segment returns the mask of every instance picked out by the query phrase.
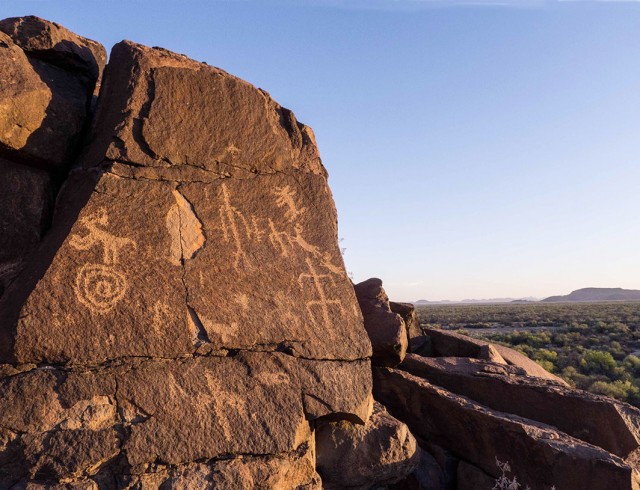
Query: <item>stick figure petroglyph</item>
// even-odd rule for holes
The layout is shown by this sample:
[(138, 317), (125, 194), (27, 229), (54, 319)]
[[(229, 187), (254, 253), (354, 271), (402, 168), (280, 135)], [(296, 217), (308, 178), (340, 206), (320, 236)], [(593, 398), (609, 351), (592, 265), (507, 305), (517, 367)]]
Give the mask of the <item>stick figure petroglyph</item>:
[(73, 288), (79, 302), (93, 312), (103, 314), (111, 310), (125, 295), (127, 288), (127, 279), (116, 267), (121, 250), (127, 247), (136, 249), (137, 245), (133, 240), (113, 235), (104, 229), (109, 223), (107, 212), (101, 208), (95, 213), (80, 219), (79, 223), (85, 227), (87, 235), (73, 235), (68, 242), (73, 248), (84, 251), (97, 247), (102, 247), (102, 263), (85, 263), (78, 270)]

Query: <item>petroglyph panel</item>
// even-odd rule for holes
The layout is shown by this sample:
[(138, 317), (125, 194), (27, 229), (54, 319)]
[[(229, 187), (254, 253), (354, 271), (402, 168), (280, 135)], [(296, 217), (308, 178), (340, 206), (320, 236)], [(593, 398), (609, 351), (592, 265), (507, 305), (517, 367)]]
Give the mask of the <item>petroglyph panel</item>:
[(191, 306), (197, 314), (216, 348), (253, 348), (264, 345), (278, 346), (295, 355), (314, 358), (354, 359), (367, 356), (370, 348), (363, 332), (360, 314), (351, 308), (354, 298), (352, 285), (346, 275), (338, 247), (335, 210), (323, 176), (305, 175), (296, 176), (276, 175), (244, 180), (226, 180), (208, 184), (191, 183), (181, 185), (181, 192), (192, 205), (204, 227), (208, 243), (193, 259), (185, 263), (185, 279)]
[[(75, 175), (63, 190), (60, 199), (69, 201), (64, 208), (69, 218), (59, 216), (48, 239), (54, 251), (42, 275), (20, 313), (16, 329), (16, 350), (22, 362), (66, 362), (69, 358), (76, 362), (97, 363), (108, 359), (126, 356), (150, 356), (169, 357), (185, 355), (194, 351), (184, 312), (186, 293), (181, 277), (182, 266), (174, 264), (173, 238), (163, 224), (171, 210), (181, 206), (173, 192), (176, 185), (162, 182), (134, 181), (105, 174), (96, 182), (85, 175)], [(88, 200), (74, 203), (75, 196), (83, 186), (89, 186)], [(194, 227), (188, 212), (181, 212), (183, 228)], [(183, 249), (194, 254), (196, 240), (185, 240)], [(64, 229), (65, 218), (71, 228)]]

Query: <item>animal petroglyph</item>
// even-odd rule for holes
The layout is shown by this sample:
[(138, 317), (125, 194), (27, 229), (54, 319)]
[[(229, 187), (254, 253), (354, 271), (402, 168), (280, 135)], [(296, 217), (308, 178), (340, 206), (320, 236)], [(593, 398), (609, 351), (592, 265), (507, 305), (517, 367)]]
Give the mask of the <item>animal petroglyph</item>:
[(285, 229), (279, 228), (273, 218), (266, 218), (260, 219), (253, 215), (249, 220), (238, 208), (233, 205), (229, 190), (225, 185), (221, 185), (221, 192), (223, 201), (220, 210), (220, 222), (224, 240), (233, 244), (234, 248), (234, 267), (237, 271), (241, 265), (251, 266), (247, 249), (250, 241), (261, 243), (265, 234), (268, 238), (267, 242), (283, 258), (295, 257), (296, 251), (301, 251), (320, 262), (321, 267), (333, 274), (342, 275), (344, 270), (339, 266), (335, 265), (329, 252), (323, 252), (319, 247), (308, 242), (305, 237), (305, 231), (302, 223), (295, 221), (306, 212), (307, 208), (298, 206), (295, 199), (296, 191), (288, 185), (277, 187), (273, 192), (276, 197), (275, 202), (276, 206), (285, 209), (284, 214), (285, 221), (289, 224)]
[(103, 251), (103, 264), (108, 265), (117, 264), (119, 254), (122, 249), (128, 246), (134, 249), (138, 248), (136, 242), (128, 238), (118, 237), (110, 233), (104, 229), (109, 223), (108, 215), (105, 209), (101, 208), (95, 213), (79, 219), (79, 223), (85, 227), (88, 233), (85, 236), (73, 235), (68, 243), (73, 247), (79, 250), (88, 250), (94, 247), (102, 247)]
[(307, 242), (303, 235), (304, 230), (301, 224), (294, 225), (294, 234), (284, 231), (278, 231), (270, 218), (269, 221), (269, 239), (272, 244), (280, 253), (282, 257), (286, 258), (297, 247), (318, 259), (324, 267), (334, 274), (341, 274), (342, 270), (333, 264), (331, 260), (330, 254), (322, 252), (319, 247), (313, 245)]
[(280, 187), (276, 187), (274, 193), (276, 196), (276, 205), (281, 208), (285, 207), (285, 218), (290, 222), (294, 221), (308, 209), (305, 207), (299, 209), (295, 200), (296, 191), (288, 185)]
[(309, 272), (300, 274), (298, 278), (298, 282), (301, 288), (304, 288), (305, 281), (309, 281), (313, 284), (316, 294), (317, 299), (308, 301), (307, 300), (306, 307), (312, 321), (315, 325), (319, 326), (321, 322), (318, 321), (314, 310), (319, 310), (323, 326), (331, 328), (330, 313), (330, 308), (334, 307), (344, 314), (344, 309), (341, 301), (337, 299), (329, 299), (326, 286), (322, 283), (328, 283), (331, 287), (335, 287), (335, 285), (332, 274), (322, 274), (318, 273), (311, 260), (307, 257), (305, 261)]
[(78, 270), (73, 288), (79, 302), (93, 312), (103, 314), (111, 310), (125, 295), (127, 288), (127, 281), (125, 276), (115, 267), (122, 250), (128, 247), (133, 249), (137, 248), (136, 242), (130, 239), (113, 235), (103, 228), (110, 224), (106, 210), (101, 208), (95, 213), (80, 219), (79, 223), (83, 225), (87, 231), (87, 235), (73, 235), (69, 242), (72, 247), (83, 251), (98, 247), (102, 248), (102, 263), (85, 263)]

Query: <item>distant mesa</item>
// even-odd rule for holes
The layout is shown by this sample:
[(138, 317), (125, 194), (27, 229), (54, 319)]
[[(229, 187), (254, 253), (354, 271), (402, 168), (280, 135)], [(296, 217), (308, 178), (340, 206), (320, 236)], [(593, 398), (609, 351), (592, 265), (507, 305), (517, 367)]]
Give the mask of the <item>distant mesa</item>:
[(598, 288), (590, 287), (576, 290), (567, 295), (561, 296), (552, 296), (542, 300), (542, 302), (583, 302), (606, 301), (629, 301), (640, 300), (640, 290), (634, 290), (618, 288)]

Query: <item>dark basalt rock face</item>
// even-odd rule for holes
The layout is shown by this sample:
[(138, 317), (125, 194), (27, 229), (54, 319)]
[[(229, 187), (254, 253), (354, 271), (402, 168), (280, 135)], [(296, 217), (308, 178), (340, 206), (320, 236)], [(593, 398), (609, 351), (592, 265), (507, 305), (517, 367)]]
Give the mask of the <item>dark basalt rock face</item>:
[[(0, 302), (0, 488), (320, 488), (320, 478), (315, 469), (315, 424), (326, 419), (364, 425), (372, 411), (370, 341), (338, 248), (336, 212), (311, 129), (257, 88), (218, 69), (170, 52), (122, 41), (113, 50), (85, 144), (79, 143), (105, 56), (101, 46), (37, 17), (0, 21), (0, 62), (15, 82), (0, 88), (0, 153), (12, 161), (0, 160), (10, 204), (0, 224), (14, 234), (2, 236), (2, 267), (15, 275), (14, 263), (22, 261), (24, 270), (8, 284)], [(63, 182), (49, 227), (55, 189), (48, 171)], [(63, 172), (74, 164), (74, 155), (83, 155), (68, 176)], [(27, 260), (22, 253), (37, 246)]]

